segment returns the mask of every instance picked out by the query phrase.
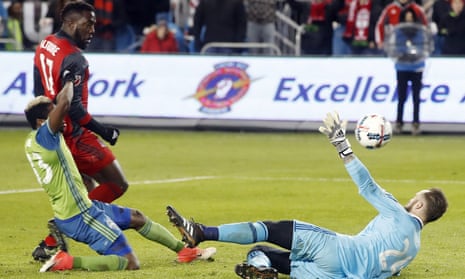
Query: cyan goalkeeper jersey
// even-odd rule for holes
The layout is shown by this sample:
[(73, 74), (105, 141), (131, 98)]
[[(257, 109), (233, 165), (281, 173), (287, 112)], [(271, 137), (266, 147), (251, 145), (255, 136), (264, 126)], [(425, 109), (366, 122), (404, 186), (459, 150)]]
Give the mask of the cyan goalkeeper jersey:
[(387, 278), (397, 274), (414, 259), (420, 247), (420, 234), (423, 224), (419, 218), (408, 213), (406, 209), (394, 199), (394, 197), (376, 184), (363, 164), (356, 158), (350, 162), (346, 164), (346, 169), (358, 187), (360, 193), (379, 213), (359, 234), (355, 235), (340, 234), (314, 225), (296, 220), (294, 230), (293, 241), (290, 258), (291, 262), (291, 279), (374, 279)]
[(414, 259), (418, 252), (420, 247), (420, 234), (423, 224), (419, 218), (407, 212), (405, 208), (390, 194), (380, 187), (372, 178), (367, 169), (358, 158), (346, 164), (346, 169), (359, 189), (360, 195), (364, 197), (379, 213), (360, 233), (354, 236), (338, 235), (339, 247), (337, 255), (342, 263), (343, 269), (349, 278), (386, 278), (398, 273)]
[(31, 131), (26, 140), (25, 145), (25, 152), (29, 162), (39, 182), (49, 197), (50, 202), (56, 218), (64, 220), (74, 216), (88, 209), (92, 203), (87, 195), (87, 191), (77, 167), (61, 133), (54, 134), (49, 130), (48, 121), (38, 129)]

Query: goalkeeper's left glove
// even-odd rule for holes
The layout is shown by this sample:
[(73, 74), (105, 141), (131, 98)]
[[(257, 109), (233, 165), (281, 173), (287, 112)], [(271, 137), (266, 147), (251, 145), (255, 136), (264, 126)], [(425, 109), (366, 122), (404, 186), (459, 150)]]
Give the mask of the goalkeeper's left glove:
[(347, 121), (341, 121), (337, 112), (332, 113), (327, 113), (326, 117), (323, 121), (324, 125), (319, 128), (319, 131), (327, 136), (329, 140), (336, 148), (341, 158), (344, 158), (354, 153), (352, 152), (351, 146), (345, 135), (347, 123)]

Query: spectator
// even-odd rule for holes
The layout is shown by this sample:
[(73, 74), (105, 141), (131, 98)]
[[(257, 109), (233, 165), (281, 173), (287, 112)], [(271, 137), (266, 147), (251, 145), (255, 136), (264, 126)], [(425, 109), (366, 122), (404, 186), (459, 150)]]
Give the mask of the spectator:
[(431, 22), (432, 15), (433, 11), (433, 6), (436, 1), (437, 0), (424, 0), (420, 1), (417, 1), (417, 4), (421, 5), (423, 9), (425, 14), (426, 14), (428, 21)]
[(5, 8), (5, 4), (4, 6), (3, 0), (0, 0), (0, 18), (3, 20), (7, 19), (7, 10)]
[(297, 23), (299, 25), (305, 24), (307, 22), (308, 14), (308, 4), (299, 0), (286, 0), (289, 5), (290, 9), (291, 9), (290, 14), (291, 19)]
[(51, 18), (53, 20), (53, 24), (52, 33), (55, 33), (59, 31), (61, 27), (62, 22), (60, 13), (63, 8), (68, 2), (72, 1), (74, 0), (50, 0), (49, 2), (48, 9), (47, 13), (45, 17), (47, 18)]
[[(3, 1), (4, 0), (0, 0), (0, 39), (4, 39), (8, 37), (7, 18), (8, 20), (7, 12), (4, 6)], [(0, 43), (0, 50), (2, 50), (5, 48), (5, 44), (4, 43)]]
[(47, 11), (47, 3), (43, 1), (39, 0), (14, 0), (9, 2), (12, 4), (15, 2), (20, 2), (22, 11), (20, 16), (21, 20), (21, 25), (23, 41), (23, 50), (35, 50), (36, 46), (41, 40), (52, 32), (52, 23), (50, 19), (44, 20), (43, 14)]
[(193, 18), (195, 13), (196, 8), (198, 5), (200, 0), (173, 0), (172, 4), (173, 4), (174, 21), (176, 25), (180, 27), (186, 34), (192, 35), (193, 22)]
[[(277, 0), (246, 0), (247, 22), (247, 41), (254, 43), (264, 43), (275, 44), (275, 34), (276, 30), (275, 26), (277, 6)], [(252, 54), (265, 54), (269, 55), (273, 54), (273, 50), (270, 48), (252, 48), (248, 50)]]
[(415, 14), (413, 7), (410, 7), (403, 10), (400, 15), (400, 22), (405, 23), (393, 29), (392, 35), (386, 43), (386, 50), (395, 60), (395, 65), (397, 81), (397, 91), (398, 95), (397, 112), (395, 131), (397, 133), (401, 133), (404, 123), (403, 119), (404, 107), (408, 94), (408, 83), (411, 82), (411, 87), (413, 103), (413, 112), (412, 135), (418, 135), (420, 132), (419, 128), (420, 122), (419, 116), (420, 108), (420, 94), (422, 86), (422, 80), (426, 57), (430, 55), (432, 50), (429, 46), (433, 43), (431, 37), (427, 31), (426, 27), (422, 26)]
[(140, 52), (145, 53), (174, 53), (178, 52), (178, 45), (175, 37), (168, 27), (168, 24), (166, 20), (159, 20), (156, 25), (154, 25), (148, 28), (147, 34), (143, 42), (141, 47)]
[(408, 8), (412, 9), (415, 15), (416, 19), (422, 24), (426, 26), (428, 24), (426, 16), (421, 6), (416, 3), (412, 0), (394, 0), (391, 4), (387, 5), (383, 10), (377, 22), (375, 32), (375, 40), (377, 45), (380, 50), (381, 48), (382, 50), (386, 31), (390, 31), (393, 27), (399, 23), (400, 19), (400, 15), (402, 11)]
[[(226, 1), (222, 0), (202, 0), (197, 7), (194, 17), (194, 33), (195, 47), (196, 51), (200, 51), (206, 44), (214, 42), (225, 43), (238, 43), (245, 42), (246, 36), (247, 17), (244, 4), (242, 0), (230, 0)], [(225, 47), (216, 47), (207, 49), (207, 53), (218, 53), (227, 54), (238, 53), (237, 49)]]
[(450, 15), (449, 14), (450, 7), (449, 0), (438, 0), (434, 2), (432, 10), (432, 21), (436, 24), (437, 33), (434, 37), (435, 43), (435, 50), (433, 54), (438, 55), (442, 54), (442, 51), (444, 43), (445, 36), (447, 35), (446, 18)]
[(350, 45), (350, 41), (348, 42), (343, 36), (346, 30), (346, 24), (348, 19), (348, 15), (350, 7), (356, 0), (335, 0), (336, 3), (339, 3), (340, 7), (335, 20), (336, 26), (334, 29), (332, 48), (333, 46), (332, 53), (335, 56), (341, 56), (348, 55), (352, 54), (351, 46)]
[(177, 45), (178, 52), (188, 52), (189, 48), (187, 43), (185, 39), (184, 33), (181, 27), (175, 23), (172, 19), (173, 17), (171, 13), (172, 12), (168, 13), (157, 13), (155, 17), (155, 22), (164, 21), (165, 21), (170, 32), (173, 34), (176, 41)]
[(445, 27), (447, 31), (444, 41), (442, 52), (443, 55), (465, 55), (465, 19), (464, 0), (451, 0), (450, 5), (450, 11), (445, 18)]
[(23, 27), (23, 21), (22, 12), (23, 14), (22, 6), (22, 2), (18, 1), (13, 1), (7, 10), (8, 14), (7, 26), (9, 37), (15, 40), (15, 43), (8, 43), (4, 46), (6, 50), (13, 50), (20, 51), (24, 49), (23, 40), (24, 36)]
[[(419, 118), (420, 93), (422, 85), (422, 74), (425, 63), (424, 60), (416, 63), (396, 63), (397, 82), (398, 100), (396, 125), (394, 131), (401, 134), (403, 126), (403, 108), (407, 97), (408, 83), (410, 80), (412, 83), (413, 106), (414, 110), (413, 115), (412, 134), (416, 135), (420, 133), (419, 126), (420, 125)], [(415, 22), (423, 25), (428, 26), (427, 18), (421, 6), (412, 0), (396, 0), (384, 8), (377, 22), (375, 32), (375, 40), (378, 48), (382, 49), (384, 45), (385, 34), (391, 32), (396, 25), (403, 19), (409, 19), (410, 17), (409, 13), (406, 13), (407, 9), (412, 15), (411, 16)]]
[(333, 21), (335, 21), (340, 4), (337, 2), (333, 2), (330, 0), (312, 0), (309, 5), (307, 21), (305, 27), (305, 32), (302, 37), (302, 50), (303, 54), (312, 55), (332, 55), (333, 26)]
[(180, 52), (195, 52), (194, 35), (193, 37), (194, 18), (195, 10), (199, 4), (199, 0), (173, 0), (174, 8), (173, 7), (174, 20), (174, 24), (179, 28), (182, 33), (183, 42), (180, 44), (179, 38), (180, 36), (178, 34), (178, 44)]
[(374, 32), (376, 24), (382, 9), (376, 0), (353, 0), (350, 4), (347, 18), (343, 35), (344, 40), (350, 45), (350, 54), (363, 55), (376, 55), (380, 53), (376, 46)]
[(89, 51), (97, 51), (101, 52), (114, 51), (123, 51), (135, 41), (135, 36), (132, 29), (128, 26), (128, 18), (126, 13), (125, 2), (122, 0), (88, 0), (87, 2), (95, 7), (97, 21), (95, 27), (95, 34), (88, 48)]

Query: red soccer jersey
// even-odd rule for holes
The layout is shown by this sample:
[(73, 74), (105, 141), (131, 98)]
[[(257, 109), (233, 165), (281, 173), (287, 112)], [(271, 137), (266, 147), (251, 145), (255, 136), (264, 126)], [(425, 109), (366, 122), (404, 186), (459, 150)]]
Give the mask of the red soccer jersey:
[(34, 60), (34, 94), (37, 96), (44, 95), (54, 100), (63, 86), (62, 76), (66, 70), (70, 71), (75, 75), (74, 94), (70, 110), (65, 119), (66, 124), (64, 134), (65, 137), (74, 134), (80, 133), (80, 126), (87, 124), (91, 119), (91, 115), (87, 112), (88, 100), (88, 85), (89, 74), (88, 63), (81, 51), (64, 33), (60, 32), (59, 33), (50, 35), (40, 42), (39, 46), (36, 49)]
[(146, 37), (141, 47), (140, 52), (145, 53), (174, 53), (178, 52), (177, 42), (173, 34), (169, 30), (165, 39), (161, 39), (161, 40), (157, 37), (156, 30), (154, 30), (146, 35)]
[(404, 6), (403, 6), (396, 1), (390, 4), (385, 7), (377, 22), (375, 32), (375, 39), (378, 46), (382, 46), (384, 41), (385, 34), (385, 30), (386, 26), (394, 26), (400, 23), (400, 15), (403, 10), (409, 8), (413, 10), (416, 16), (420, 22), (424, 25), (428, 24), (427, 18), (424, 12), (423, 8), (414, 2), (412, 2)]

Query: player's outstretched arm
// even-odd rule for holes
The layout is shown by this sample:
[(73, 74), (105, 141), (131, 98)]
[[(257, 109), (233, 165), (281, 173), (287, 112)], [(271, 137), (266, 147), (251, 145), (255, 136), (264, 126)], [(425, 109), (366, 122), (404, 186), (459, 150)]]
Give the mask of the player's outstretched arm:
[(350, 143), (346, 137), (346, 133), (347, 121), (341, 121), (337, 112), (332, 113), (327, 113), (326, 117), (323, 121), (323, 126), (319, 127), (319, 131), (327, 136), (329, 140), (336, 148), (340, 157), (346, 162), (351, 161), (354, 157), (351, 147)]
[(65, 85), (57, 96), (56, 101), (56, 105), (49, 115), (49, 127), (55, 134), (59, 131), (63, 125), (64, 118), (67, 114), (69, 110), (72, 98), (74, 93), (73, 86), (73, 82), (70, 80), (65, 83)]

